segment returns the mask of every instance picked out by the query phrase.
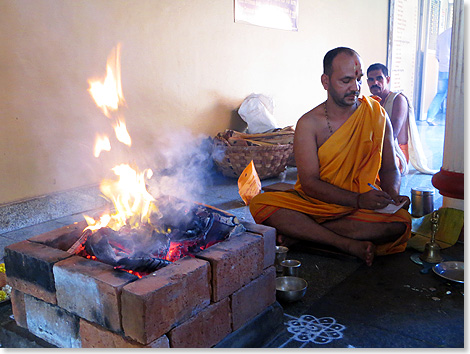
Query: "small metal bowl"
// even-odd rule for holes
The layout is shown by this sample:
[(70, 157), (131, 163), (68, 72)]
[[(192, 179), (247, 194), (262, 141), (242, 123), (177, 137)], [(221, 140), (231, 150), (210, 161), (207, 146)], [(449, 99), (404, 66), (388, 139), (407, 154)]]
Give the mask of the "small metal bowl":
[(279, 300), (285, 302), (294, 302), (300, 300), (305, 294), (307, 289), (308, 283), (303, 279), (299, 277), (288, 276), (276, 277), (276, 295)]

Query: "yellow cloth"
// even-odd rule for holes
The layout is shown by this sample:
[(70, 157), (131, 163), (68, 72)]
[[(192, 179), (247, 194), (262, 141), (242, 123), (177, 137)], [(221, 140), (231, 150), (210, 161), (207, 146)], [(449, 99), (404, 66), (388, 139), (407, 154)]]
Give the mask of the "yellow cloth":
[[(444, 249), (453, 246), (458, 240), (464, 225), (464, 211), (452, 208), (441, 207), (438, 211), (439, 216), (438, 223), (438, 228), (435, 236), (435, 240), (443, 250)], [(432, 234), (430, 221), (432, 214), (431, 213), (419, 218), (413, 218), (412, 225), (412, 236), (407, 245), (408, 248), (412, 248), (422, 252), (424, 251), (426, 243), (430, 242)]]
[[(320, 169), (320, 178), (324, 181), (344, 189), (356, 192), (363, 193), (370, 190), (369, 182), (380, 189), (378, 175), (381, 165), (383, 141), (386, 121), (385, 111), (376, 100), (366, 97), (360, 98), (361, 104), (355, 112), (318, 150), (318, 154)], [(407, 225), (405, 233), (395, 242), (383, 245), (378, 245), (376, 253), (380, 255), (401, 252), (406, 249), (406, 242), (411, 236), (411, 216), (406, 210), (401, 209), (394, 214), (382, 214), (369, 210), (362, 209), (358, 210), (350, 207), (327, 203), (308, 196), (303, 191), (298, 178), (293, 191), (281, 192), (268, 192), (260, 194), (253, 198), (250, 204), (250, 210), (256, 222), (260, 224), (280, 208), (292, 209), (310, 215), (319, 223), (329, 220), (345, 217), (366, 222), (401, 222)]]

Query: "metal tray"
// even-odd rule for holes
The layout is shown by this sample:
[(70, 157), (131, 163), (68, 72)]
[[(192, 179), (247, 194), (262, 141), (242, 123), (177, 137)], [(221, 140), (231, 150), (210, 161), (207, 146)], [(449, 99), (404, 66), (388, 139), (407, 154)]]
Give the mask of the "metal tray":
[(438, 275), (448, 280), (455, 281), (455, 282), (464, 283), (464, 262), (456, 261), (448, 261), (442, 262), (437, 264), (432, 267), (433, 271)]

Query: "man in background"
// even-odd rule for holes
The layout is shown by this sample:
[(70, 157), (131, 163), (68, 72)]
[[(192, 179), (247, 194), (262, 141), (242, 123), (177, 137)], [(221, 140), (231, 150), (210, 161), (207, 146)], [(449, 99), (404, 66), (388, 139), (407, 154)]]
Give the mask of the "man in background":
[[(439, 64), (438, 85), (437, 92), (430, 105), (427, 114), (427, 121), (429, 125), (434, 126), (438, 124), (443, 124), (444, 120), (445, 120), (446, 104), (448, 85), (450, 61), (451, 37), (452, 28), (450, 27), (441, 33), (437, 38), (436, 53), (436, 59), (438, 60)], [(443, 118), (437, 120), (437, 115), (441, 110), (442, 106)]]
[(370, 65), (367, 71), (367, 82), (371, 93), (379, 100), (381, 105), (387, 113), (391, 121), (393, 129), (393, 135), (395, 142), (395, 149), (397, 161), (401, 174), (404, 175), (408, 173), (408, 164), (410, 161), (414, 168), (422, 173), (429, 174), (433, 174), (437, 172), (432, 170), (427, 167), (427, 161), (421, 143), (415, 120), (414, 111), (409, 99), (402, 92), (392, 92), (390, 89), (390, 83), (391, 79), (388, 73), (388, 68), (384, 65), (380, 63)]

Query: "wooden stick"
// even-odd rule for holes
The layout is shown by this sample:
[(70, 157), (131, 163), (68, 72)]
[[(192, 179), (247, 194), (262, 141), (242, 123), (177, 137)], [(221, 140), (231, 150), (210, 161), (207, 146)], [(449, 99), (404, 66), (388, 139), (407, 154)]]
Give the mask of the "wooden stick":
[(85, 229), (77, 240), (67, 251), (68, 253), (72, 254), (76, 254), (78, 249), (85, 243), (87, 239), (92, 233), (93, 232), (89, 229)]

